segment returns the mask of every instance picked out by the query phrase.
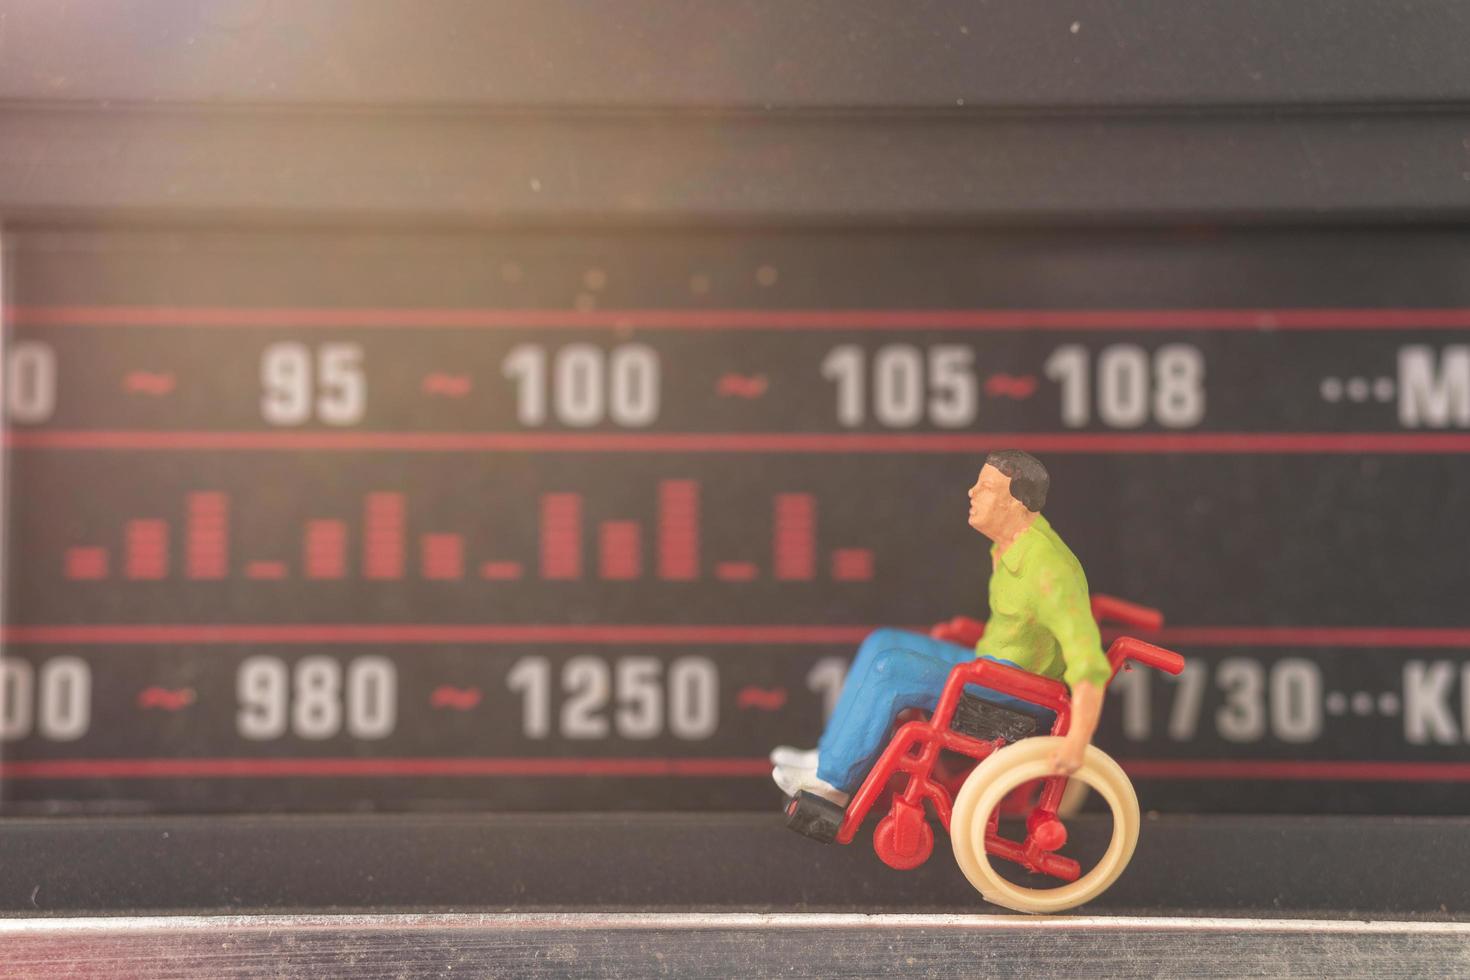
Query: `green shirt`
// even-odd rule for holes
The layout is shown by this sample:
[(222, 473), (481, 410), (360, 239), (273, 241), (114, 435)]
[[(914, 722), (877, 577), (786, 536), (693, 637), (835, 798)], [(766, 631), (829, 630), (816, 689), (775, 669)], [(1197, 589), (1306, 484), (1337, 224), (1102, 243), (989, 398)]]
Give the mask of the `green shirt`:
[(990, 616), (976, 650), (978, 655), (987, 655), (1013, 662), (1025, 670), (1048, 677), (1063, 679), (1071, 689), (1084, 680), (1102, 689), (1111, 678), (1111, 669), (1102, 649), (1099, 631), (1091, 610), (1087, 583), (1080, 563), (1040, 513), (994, 565), (989, 585)]

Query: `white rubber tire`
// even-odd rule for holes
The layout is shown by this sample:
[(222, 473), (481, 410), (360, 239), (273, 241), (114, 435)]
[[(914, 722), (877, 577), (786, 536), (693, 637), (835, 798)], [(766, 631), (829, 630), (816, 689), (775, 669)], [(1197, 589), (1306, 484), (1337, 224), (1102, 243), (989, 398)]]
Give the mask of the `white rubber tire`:
[(1069, 818), (1081, 814), (1089, 793), (1089, 789), (1086, 782), (1070, 778), (1058, 806), (1058, 815), (1064, 818)]
[(1137, 797), (1130, 780), (1113, 759), (1095, 746), (1088, 746), (1081, 769), (1070, 778), (1086, 783), (1106, 801), (1112, 811), (1113, 827), (1110, 843), (1099, 862), (1075, 881), (1052, 888), (1027, 888), (1008, 881), (996, 873), (985, 850), (986, 820), (1010, 791), (1030, 780), (1050, 776), (1050, 754), (1063, 740), (1058, 736), (1028, 738), (992, 753), (971, 772), (956, 798), (951, 817), (951, 838), (955, 855), (961, 870), (986, 901), (1017, 911), (1046, 914), (1072, 909), (1098, 896), (1115, 882), (1131, 860), (1139, 836), (1140, 812)]

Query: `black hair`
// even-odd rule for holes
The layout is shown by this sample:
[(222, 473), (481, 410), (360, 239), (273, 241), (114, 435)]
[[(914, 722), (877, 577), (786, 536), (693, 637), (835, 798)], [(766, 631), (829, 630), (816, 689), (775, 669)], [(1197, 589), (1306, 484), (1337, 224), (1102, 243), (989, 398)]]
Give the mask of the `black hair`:
[(1048, 472), (1039, 460), (1024, 451), (1016, 450), (1002, 450), (989, 453), (984, 463), (993, 466), (1002, 474), (1011, 478), (1010, 494), (1030, 511), (1036, 512), (1041, 510), (1047, 498), (1050, 481)]

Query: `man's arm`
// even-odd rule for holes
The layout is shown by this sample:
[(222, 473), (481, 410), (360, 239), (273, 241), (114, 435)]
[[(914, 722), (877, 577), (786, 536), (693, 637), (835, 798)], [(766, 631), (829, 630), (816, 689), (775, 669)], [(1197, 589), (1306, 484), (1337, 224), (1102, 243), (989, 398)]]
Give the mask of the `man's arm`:
[(1062, 745), (1051, 754), (1050, 761), (1054, 774), (1069, 775), (1081, 768), (1084, 755), (1099, 722), (1103, 701), (1103, 688), (1087, 681), (1081, 681), (1072, 687), (1071, 696), (1072, 713), (1069, 728)]
[(1039, 620), (1058, 640), (1066, 666), (1064, 678), (1071, 691), (1071, 719), (1063, 744), (1053, 753), (1050, 761), (1055, 774), (1069, 775), (1081, 767), (1085, 751), (1099, 723), (1103, 702), (1104, 689), (1111, 675), (1111, 669), (1102, 651), (1100, 634), (1091, 610), (1085, 583), (1061, 569), (1043, 570), (1040, 584)]

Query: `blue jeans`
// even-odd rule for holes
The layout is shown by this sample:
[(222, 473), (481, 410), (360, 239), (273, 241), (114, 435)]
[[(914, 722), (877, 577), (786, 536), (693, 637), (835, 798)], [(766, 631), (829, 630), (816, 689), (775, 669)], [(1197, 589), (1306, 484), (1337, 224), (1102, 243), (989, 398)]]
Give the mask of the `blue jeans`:
[[(973, 648), (956, 645), (918, 633), (881, 628), (866, 636), (848, 673), (834, 711), (819, 742), (818, 777), (844, 792), (855, 792), (885, 747), (897, 713), (909, 707), (932, 711), (954, 666), (976, 659)], [(1031, 703), (972, 684), (966, 689), (992, 702), (1027, 712), (1050, 724), (1053, 713)], [(1008, 661), (986, 657), (1016, 667)]]

